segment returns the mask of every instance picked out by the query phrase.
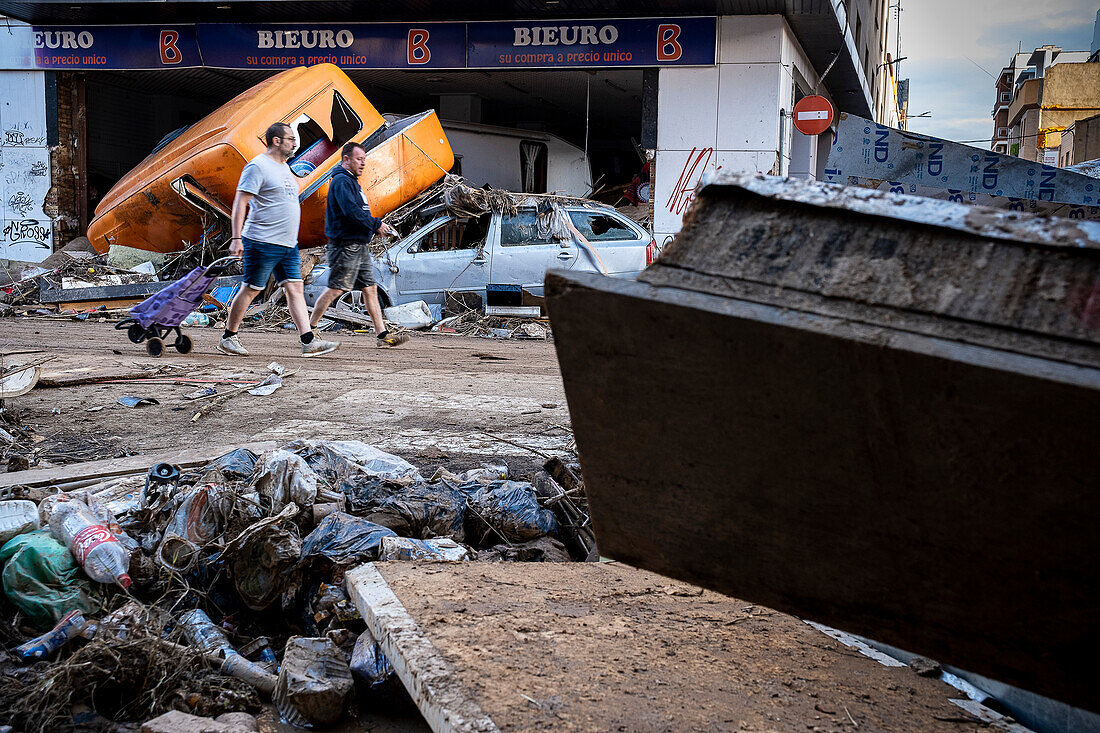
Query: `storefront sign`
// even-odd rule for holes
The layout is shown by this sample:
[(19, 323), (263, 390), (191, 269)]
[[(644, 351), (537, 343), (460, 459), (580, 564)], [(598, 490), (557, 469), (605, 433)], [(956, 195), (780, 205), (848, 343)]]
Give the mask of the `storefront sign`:
[(453, 23), (205, 24), (178, 26), (20, 26), (0, 52), (0, 69), (138, 70), (193, 67), (276, 70), (328, 62), (344, 68), (400, 69), (529, 68), (585, 68), (714, 65), (716, 52), (716, 18), (712, 17)]
[(195, 39), (194, 26), (35, 26), (32, 32), (35, 67), (42, 69), (154, 69), (203, 66), (203, 62)]
[(203, 59), (206, 66), (226, 68), (245, 68), (284, 69), (297, 66), (330, 63), (346, 68), (462, 68), (465, 64), (465, 24), (350, 24), (287, 25), (201, 24), (197, 26), (198, 43), (203, 50)]
[(605, 19), (468, 23), (467, 66), (471, 68), (551, 68), (574, 67), (588, 68), (634, 66), (711, 65), (715, 63), (716, 35), (716, 17), (697, 17), (692, 18), (640, 19), (623, 20)]

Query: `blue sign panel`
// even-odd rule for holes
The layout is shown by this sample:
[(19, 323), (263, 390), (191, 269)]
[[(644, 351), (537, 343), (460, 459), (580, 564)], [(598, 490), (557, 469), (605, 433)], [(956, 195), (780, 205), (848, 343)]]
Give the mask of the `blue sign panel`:
[(716, 42), (716, 17), (710, 17), (618, 20), (604, 19), (468, 23), (467, 66), (471, 68), (508, 68), (517, 69), (579, 67), (583, 68), (637, 66), (707, 66), (715, 64)]
[(159, 69), (202, 66), (203, 62), (196, 43), (193, 26), (34, 26), (33, 32), (35, 67), (46, 69)]
[(284, 69), (297, 66), (330, 63), (346, 68), (461, 68), (465, 66), (465, 24), (363, 24), (342, 24), (264, 25), (254, 24), (198, 24), (197, 29), (198, 42), (203, 50), (203, 61), (206, 66), (238, 69), (247, 68)]

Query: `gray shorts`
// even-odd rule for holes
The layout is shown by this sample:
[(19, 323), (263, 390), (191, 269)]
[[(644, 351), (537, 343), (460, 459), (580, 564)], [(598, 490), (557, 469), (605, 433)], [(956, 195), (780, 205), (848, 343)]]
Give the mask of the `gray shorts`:
[(326, 254), (329, 271), (328, 276), (328, 288), (345, 291), (358, 290), (375, 285), (372, 260), (367, 242), (351, 240), (330, 240), (326, 248)]

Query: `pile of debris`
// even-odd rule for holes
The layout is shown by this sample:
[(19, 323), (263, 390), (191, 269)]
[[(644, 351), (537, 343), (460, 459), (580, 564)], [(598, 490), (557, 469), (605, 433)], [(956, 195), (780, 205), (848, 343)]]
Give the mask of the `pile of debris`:
[(482, 561), (561, 561), (598, 559), (582, 485), (575, 468), (554, 457), (529, 481), (511, 480), (505, 465), (488, 465), (458, 474), (441, 469), (427, 479), (407, 461), (358, 441), (298, 441), (260, 455), (242, 447), (188, 472), (166, 462), (152, 466), (146, 474), (117, 476), (69, 490), (0, 502), (0, 554), (4, 640), (11, 649), (0, 669), (0, 722), (24, 731), (48, 731), (74, 724), (74, 710), (102, 729), (142, 722), (169, 712), (172, 720), (256, 712), (270, 698), (283, 721), (301, 726), (330, 724), (345, 714), (356, 681), (366, 690), (393, 689), (392, 668), (344, 590), (343, 577), (349, 568), (373, 560)]

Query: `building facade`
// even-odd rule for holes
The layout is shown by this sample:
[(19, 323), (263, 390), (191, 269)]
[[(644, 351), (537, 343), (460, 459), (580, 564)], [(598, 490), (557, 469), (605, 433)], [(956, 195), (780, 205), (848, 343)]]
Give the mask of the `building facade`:
[[(461, 1), (438, 6), (413, 1), (364, 6), (349, 19), (345, 2), (311, 2), (308, 17), (301, 4), (163, 3), (112, 0), (86, 4), (0, 2), (0, 12), (12, 18), (0, 51), (0, 99), (12, 101), (0, 108), (4, 185), (0, 213), (5, 234), (0, 260), (37, 261), (82, 232), (102, 195), (173, 130), (189, 125), (254, 84), (291, 65), (332, 62), (344, 69), (380, 112), (406, 115), (434, 107), (446, 121), (536, 131), (565, 140), (589, 160), (588, 189), (610, 189), (629, 182), (646, 164), (651, 180), (652, 229), (659, 244), (678, 232), (700, 176), (717, 169), (819, 177), (832, 136), (807, 137), (793, 129), (791, 108), (803, 96), (820, 93), (837, 110), (901, 126), (891, 26), (897, 22), (886, 0), (711, 0), (677, 3), (678, 15), (669, 16), (666, 4), (610, 2), (596, 12), (584, 0), (524, 1), (506, 8)], [(522, 167), (519, 147), (514, 161), (502, 156), (499, 165)], [(128, 25), (101, 25), (101, 18), (126, 18)]]
[(1089, 61), (1090, 53), (1086, 51), (1067, 52), (1056, 46), (1049, 45), (1037, 48), (1033, 52), (1015, 54), (1009, 65), (1002, 69), (996, 83), (996, 98), (993, 112), (994, 128), (991, 146), (994, 151), (1015, 155), (1047, 165), (1061, 165), (1059, 151), (1062, 133), (1079, 119), (1087, 118), (1100, 112), (1100, 63)]

